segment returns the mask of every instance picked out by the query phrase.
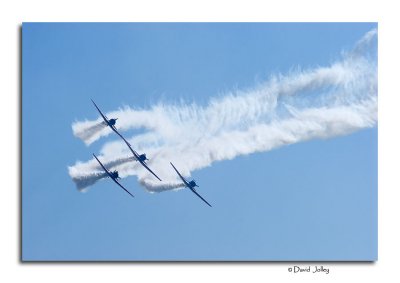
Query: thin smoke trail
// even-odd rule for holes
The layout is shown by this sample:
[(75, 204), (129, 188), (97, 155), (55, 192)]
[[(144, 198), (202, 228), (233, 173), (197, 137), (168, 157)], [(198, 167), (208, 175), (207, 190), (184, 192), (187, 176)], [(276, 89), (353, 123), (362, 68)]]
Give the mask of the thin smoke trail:
[(72, 125), (73, 133), (74, 135), (82, 140), (88, 145), (95, 141), (98, 137), (98, 133), (108, 126), (106, 124), (104, 121), (97, 122), (99, 121), (90, 122), (92, 121), (87, 121), (83, 122), (80, 122)]
[(78, 190), (82, 192), (85, 192), (88, 187), (92, 185), (99, 180), (107, 177), (107, 175), (104, 171), (104, 173), (91, 173), (83, 175), (78, 175), (80, 174), (75, 175), (72, 170), (72, 175), (73, 175), (72, 179), (75, 183), (77, 187)]
[[(298, 71), (285, 76), (281, 75), (272, 76), (268, 81), (250, 90), (229, 93), (221, 97), (212, 99), (205, 107), (194, 104), (167, 105), (159, 104), (149, 109), (132, 109), (128, 107), (106, 114), (118, 118), (118, 127), (120, 131), (135, 128), (146, 129), (143, 133), (132, 137), (129, 141), (138, 152), (146, 152), (151, 159), (148, 164), (164, 181), (159, 182), (136, 162), (126, 158), (130, 153), (124, 143), (120, 141), (109, 142), (103, 145), (101, 158), (109, 163), (122, 158), (123, 162), (117, 162), (114, 167), (122, 177), (137, 175), (140, 183), (149, 191), (156, 192), (180, 188), (181, 184), (169, 164), (171, 160), (186, 177), (193, 171), (210, 166), (213, 162), (232, 159), (240, 155), (267, 151), (285, 145), (317, 138), (328, 138), (348, 134), (361, 129), (375, 126), (377, 119), (377, 74), (376, 41), (377, 31), (373, 30), (365, 35), (349, 53), (343, 53), (343, 59), (327, 67), (321, 67), (302, 72)], [(77, 184), (92, 184), (98, 180), (93, 177), (93, 182), (87, 182), (99, 169), (95, 161), (92, 160), (69, 167), (69, 174)], [(88, 144), (110, 133), (105, 131), (94, 133), (89, 140), (82, 139)], [(73, 123), (74, 130), (84, 131), (90, 121)]]

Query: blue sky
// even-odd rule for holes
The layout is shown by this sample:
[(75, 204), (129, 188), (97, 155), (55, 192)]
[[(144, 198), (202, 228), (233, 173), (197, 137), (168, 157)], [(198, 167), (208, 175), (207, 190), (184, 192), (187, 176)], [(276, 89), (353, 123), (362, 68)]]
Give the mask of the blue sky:
[[(377, 256), (377, 128), (367, 129), (345, 136), (324, 140), (314, 140), (216, 163), (192, 174), (200, 185), (199, 192), (214, 206), (210, 209), (187, 190), (149, 195), (132, 176), (121, 181), (137, 196), (133, 200), (108, 180), (99, 181), (86, 193), (78, 193), (68, 174), (67, 166), (89, 159), (100, 150), (102, 142), (97, 141), (88, 147), (72, 134), (71, 123), (79, 119), (99, 117), (90, 102), (91, 97), (107, 112), (124, 105), (147, 107), (159, 101), (194, 101), (205, 105), (209, 99), (231, 89), (251, 87), (271, 74), (286, 73), (298, 67), (307, 68), (327, 65), (339, 58), (342, 51), (348, 49), (376, 24), (97, 24), (23, 24), (22, 57), (23, 71), (22, 140), (22, 248), (23, 260), (375, 260)], [(117, 140), (113, 134), (103, 140)]]

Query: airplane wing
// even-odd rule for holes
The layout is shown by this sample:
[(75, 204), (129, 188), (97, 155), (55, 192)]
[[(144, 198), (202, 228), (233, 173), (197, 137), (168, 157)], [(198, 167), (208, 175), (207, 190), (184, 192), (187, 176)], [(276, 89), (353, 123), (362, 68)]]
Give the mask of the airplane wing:
[(131, 147), (131, 145), (122, 135), (117, 132), (119, 135), (124, 141), (130, 149), (135, 156), (136, 158), (136, 156), (133, 151)]
[(190, 188), (190, 185), (189, 184), (183, 177), (175, 167), (172, 163), (171, 161), (170, 163), (176, 172), (182, 180), (186, 186)]
[(118, 185), (130, 195), (133, 197), (134, 197), (129, 191), (118, 182), (104, 166), (96, 156), (96, 155), (93, 154), (93, 155), (98, 162), (104, 170), (114, 182)]
[(151, 173), (160, 181), (162, 181), (150, 168), (145, 164), (147, 163), (145, 163), (139, 159), (137, 160)]
[(108, 125), (109, 125), (107, 117), (103, 114), (94, 101), (91, 99), (92, 102), (102, 117), (106, 123)]
[(182, 180), (187, 187), (196, 195), (208, 205), (211, 207), (212, 207), (201, 195), (197, 193), (195, 189), (189, 185), (189, 184), (183, 177), (175, 167), (172, 163), (171, 161), (170, 163), (176, 172)]
[(126, 141), (123, 137), (117, 130), (113, 124), (112, 126), (110, 126), (113, 131), (123, 139), (125, 140), (126, 143)]
[(112, 178), (112, 177), (111, 173), (107, 170), (97, 157), (97, 156), (93, 154), (93, 155), (98, 162), (106, 173), (107, 173), (110, 178)]
[(199, 196), (201, 195), (197, 193), (193, 188), (189, 187), (190, 190), (191, 188), (191, 191), (195, 194), (208, 205), (211, 207), (213, 207), (201, 196)]
[(133, 197), (135, 197), (123, 186), (114, 178), (111, 179), (124, 190), (130, 195)]

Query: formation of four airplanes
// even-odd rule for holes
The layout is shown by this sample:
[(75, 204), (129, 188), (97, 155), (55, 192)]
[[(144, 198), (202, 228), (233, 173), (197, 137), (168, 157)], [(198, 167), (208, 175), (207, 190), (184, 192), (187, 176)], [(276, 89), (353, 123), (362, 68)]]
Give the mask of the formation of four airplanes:
[[(132, 153), (136, 161), (138, 161), (155, 177), (160, 181), (162, 180), (147, 166), (146, 161), (147, 160), (146, 154), (139, 154), (134, 150), (129, 142), (119, 133), (115, 127), (115, 125), (117, 118), (108, 119), (106, 115), (104, 115), (93, 100), (92, 101), (94, 105), (104, 120), (104, 121), (118, 136), (122, 138)], [(171, 165), (183, 182), (186, 187), (188, 188), (203, 201), (209, 206), (211, 206), (203, 197), (198, 194), (195, 187), (199, 187), (194, 180), (188, 182), (180, 173), (172, 163), (170, 162)], [(112, 172), (107, 169), (101, 162), (95, 154), (93, 155), (103, 169), (111, 179), (131, 196), (134, 197), (124, 186), (118, 182), (119, 176), (116, 170)]]

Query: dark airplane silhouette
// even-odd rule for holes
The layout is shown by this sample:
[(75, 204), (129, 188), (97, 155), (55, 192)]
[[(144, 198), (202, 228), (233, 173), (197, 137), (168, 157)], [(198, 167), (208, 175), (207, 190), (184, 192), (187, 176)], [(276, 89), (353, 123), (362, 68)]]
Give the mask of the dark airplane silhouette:
[(98, 162), (101, 166), (103, 169), (112, 180), (124, 190), (130, 195), (133, 197), (134, 197), (129, 191), (118, 182), (118, 179), (120, 179), (118, 172), (116, 170), (112, 172), (106, 169), (105, 167), (96, 156), (94, 153), (93, 155)]
[(104, 121), (104, 123), (110, 127), (114, 132), (122, 138), (122, 136), (117, 130), (115, 126), (117, 118), (108, 119), (108, 117), (101, 112), (101, 111), (93, 100), (91, 99), (92, 102), (102, 117)]
[(196, 187), (200, 187), (196, 184), (195, 180), (192, 180), (188, 182), (179, 172), (172, 163), (171, 161), (170, 163), (171, 165), (179, 176), (185, 185), (187, 187), (202, 200), (208, 205), (211, 207), (212, 207), (203, 197), (198, 194), (195, 188)]
[(140, 162), (143, 167), (144, 167), (154, 176), (160, 181), (162, 181), (148, 166), (146, 163), (147, 160), (149, 160), (146, 155), (147, 154), (139, 154), (134, 150), (133, 149), (128, 141), (121, 135), (120, 136), (124, 141), (134, 156), (135, 160)]

